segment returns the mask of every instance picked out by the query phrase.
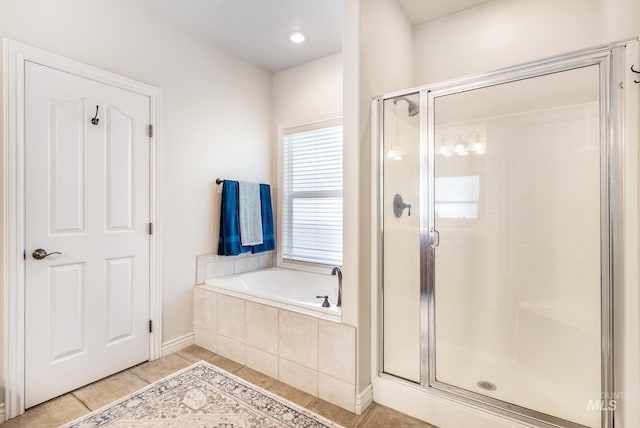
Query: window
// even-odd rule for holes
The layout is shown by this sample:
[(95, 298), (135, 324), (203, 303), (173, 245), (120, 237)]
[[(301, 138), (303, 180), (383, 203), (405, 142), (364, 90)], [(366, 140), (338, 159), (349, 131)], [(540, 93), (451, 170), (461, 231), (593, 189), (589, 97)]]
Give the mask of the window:
[(281, 259), (286, 260), (335, 265), (342, 265), (343, 205), (343, 147), (342, 126), (338, 120), (318, 122), (304, 127), (287, 128), (283, 132), (283, 159), (281, 227)]

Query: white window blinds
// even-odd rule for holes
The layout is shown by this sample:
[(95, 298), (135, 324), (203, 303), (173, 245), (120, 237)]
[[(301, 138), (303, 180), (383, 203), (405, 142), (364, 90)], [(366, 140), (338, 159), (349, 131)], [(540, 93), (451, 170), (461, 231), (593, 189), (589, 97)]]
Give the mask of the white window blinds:
[(342, 265), (343, 204), (342, 200), (343, 172), (343, 134), (342, 125), (330, 125), (326, 123), (310, 127), (289, 129), (284, 131), (283, 156), (282, 259), (325, 264)]

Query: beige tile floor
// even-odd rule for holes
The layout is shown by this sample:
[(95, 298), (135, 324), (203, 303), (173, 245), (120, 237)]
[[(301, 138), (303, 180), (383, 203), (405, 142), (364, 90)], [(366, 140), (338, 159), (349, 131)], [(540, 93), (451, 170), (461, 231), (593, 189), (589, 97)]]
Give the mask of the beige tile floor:
[(141, 364), (34, 407), (20, 416), (2, 424), (2, 428), (22, 427), (37, 428), (57, 427), (129, 394), (152, 382), (167, 376), (198, 361), (203, 359), (248, 381), (297, 404), (313, 411), (348, 428), (356, 427), (435, 428), (431, 425), (415, 419), (386, 407), (374, 403), (361, 415), (354, 414), (235, 362), (195, 345), (154, 361)]

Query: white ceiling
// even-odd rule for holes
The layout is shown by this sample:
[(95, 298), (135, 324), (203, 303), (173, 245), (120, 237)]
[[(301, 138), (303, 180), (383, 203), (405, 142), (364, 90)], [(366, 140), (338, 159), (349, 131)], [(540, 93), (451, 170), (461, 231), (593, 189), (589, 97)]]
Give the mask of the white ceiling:
[[(344, 0), (139, 0), (145, 7), (159, 13), (188, 31), (193, 32), (235, 54), (272, 72), (283, 70), (342, 50), (342, 13)], [(434, 20), (485, 3), (491, 0), (397, 0), (410, 21), (414, 25)], [(308, 39), (298, 46), (290, 42), (288, 36), (295, 31), (303, 31)]]
[[(146, 7), (154, 9), (188, 30), (192, 31), (243, 58), (270, 71), (275, 72), (334, 53), (342, 51), (342, 16), (343, 0), (146, 0)], [(289, 34), (295, 31), (303, 31), (307, 38), (304, 43), (297, 45), (289, 42)]]
[(493, 0), (397, 0), (412, 24), (415, 25), (431, 21), (475, 7), (482, 4), (489, 2)]

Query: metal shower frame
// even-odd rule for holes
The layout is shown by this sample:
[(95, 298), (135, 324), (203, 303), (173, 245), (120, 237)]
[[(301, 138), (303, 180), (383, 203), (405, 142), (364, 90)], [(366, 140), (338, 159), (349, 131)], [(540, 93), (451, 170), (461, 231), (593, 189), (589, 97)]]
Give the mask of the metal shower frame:
[[(420, 279), (421, 386), (433, 393), (443, 395), (469, 405), (541, 427), (562, 427), (579, 428), (583, 425), (437, 381), (435, 377), (435, 249), (437, 242), (434, 213), (435, 117), (433, 105), (437, 97), (595, 65), (599, 67), (600, 172), (601, 298), (601, 383), (603, 396), (608, 397), (614, 393), (614, 288), (622, 287), (622, 254), (623, 250), (622, 211), (622, 175), (623, 156), (621, 120), (622, 104), (615, 84), (624, 67), (624, 50), (626, 45), (634, 39), (574, 52), (489, 73), (461, 78), (382, 95), (372, 100), (372, 118), (376, 118), (373, 149), (377, 157), (374, 167), (378, 181), (377, 212), (378, 249), (377, 260), (378, 279), (377, 290), (379, 302), (378, 311), (378, 375), (414, 384), (383, 372), (384, 249), (384, 210), (382, 205), (384, 184), (384, 100), (418, 94), (420, 98)], [(602, 412), (601, 428), (615, 428), (615, 411), (605, 408)]]

